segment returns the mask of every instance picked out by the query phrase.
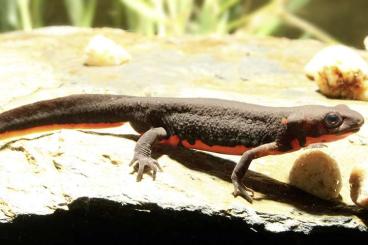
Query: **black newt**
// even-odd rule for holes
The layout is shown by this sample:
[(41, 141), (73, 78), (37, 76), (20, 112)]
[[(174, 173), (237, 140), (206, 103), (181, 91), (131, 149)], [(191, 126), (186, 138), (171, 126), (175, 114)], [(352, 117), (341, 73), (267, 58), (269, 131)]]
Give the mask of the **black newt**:
[(315, 105), (309, 105), (294, 107), (269, 107), (218, 99), (196, 98), (174, 98), (140, 97), (117, 95), (87, 94), (80, 94), (37, 102), (19, 107), (0, 114), (0, 139), (36, 131), (41, 131), (65, 128), (93, 128), (118, 126), (125, 122), (129, 122), (136, 131), (142, 134), (136, 145), (133, 159), (130, 164), (138, 167), (137, 180), (141, 181), (145, 167), (151, 169), (154, 177), (160, 168), (157, 161), (151, 157), (151, 148), (156, 142), (189, 148), (226, 154), (233, 154), (242, 156), (239, 162), (235, 167), (231, 176), (234, 187), (234, 196), (241, 196), (252, 203), (252, 198), (247, 192), (254, 192), (245, 186), (242, 181), (252, 160), (267, 155), (280, 154), (296, 150), (314, 143), (329, 142), (344, 138), (350, 134), (358, 131), (364, 122), (362, 115), (350, 109), (345, 105), (330, 107)]

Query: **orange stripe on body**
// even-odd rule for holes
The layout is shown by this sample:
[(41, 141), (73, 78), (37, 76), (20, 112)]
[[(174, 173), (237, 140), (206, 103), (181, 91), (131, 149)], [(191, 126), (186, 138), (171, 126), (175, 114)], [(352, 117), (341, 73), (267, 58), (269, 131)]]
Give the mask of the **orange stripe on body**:
[(161, 139), (160, 144), (164, 144), (173, 146), (177, 146), (179, 144), (180, 140), (180, 138), (176, 135), (172, 135), (174, 136), (171, 136), (167, 139), (162, 140)]
[(182, 140), (182, 145), (187, 148), (207, 151), (225, 154), (234, 155), (241, 155), (246, 151), (251, 149), (242, 145), (228, 146), (215, 145), (211, 146), (210, 146), (204, 143), (200, 140), (195, 140), (195, 142), (192, 146), (187, 140)]
[(1, 140), (14, 137), (18, 137), (26, 135), (35, 133), (39, 133), (57, 130), (64, 129), (92, 129), (105, 128), (118, 127), (124, 124), (123, 122), (118, 122), (116, 123), (87, 123), (65, 124), (55, 124), (42, 126), (38, 126), (30, 128), (11, 131), (0, 133), (0, 140)]
[(241, 155), (246, 151), (251, 149), (241, 145), (231, 146), (222, 146), (218, 145), (210, 146), (204, 143), (200, 140), (195, 140), (195, 144), (191, 144), (186, 140), (182, 140), (176, 135), (172, 135), (174, 136), (170, 136), (168, 139), (162, 140), (161, 139), (160, 144), (165, 144), (173, 146), (177, 146), (181, 143), (183, 147), (190, 149), (194, 149), (206, 151), (219, 153), (233, 155)]
[[(252, 148), (241, 145), (231, 146), (224, 146), (218, 145), (210, 146), (206, 144), (200, 140), (195, 140), (195, 144), (191, 144), (186, 140), (181, 140), (178, 136), (174, 135), (175, 136), (171, 136), (167, 139), (160, 141), (161, 144), (166, 144), (176, 146), (180, 143), (185, 147), (190, 149), (194, 149), (231, 155), (241, 155)], [(316, 143), (322, 143), (336, 141), (344, 138), (352, 134), (350, 133), (346, 133), (339, 135), (325, 135), (318, 137), (306, 137), (306, 146)], [(289, 152), (295, 151), (301, 148), (299, 144), (298, 140), (294, 139), (291, 143), (292, 148)], [(268, 150), (266, 155), (276, 155), (285, 153), (284, 151), (274, 150)]]
[(190, 144), (187, 140), (181, 140), (178, 136), (174, 135), (175, 136), (171, 136), (167, 139), (163, 140), (160, 141), (160, 144), (165, 144), (173, 146), (177, 146), (180, 142), (185, 148), (192, 149), (194, 149), (206, 151), (219, 153), (233, 155), (241, 155), (246, 151), (250, 149), (252, 149), (241, 145), (231, 146), (222, 146), (218, 145), (210, 146), (204, 143), (200, 140), (196, 140), (194, 144)]

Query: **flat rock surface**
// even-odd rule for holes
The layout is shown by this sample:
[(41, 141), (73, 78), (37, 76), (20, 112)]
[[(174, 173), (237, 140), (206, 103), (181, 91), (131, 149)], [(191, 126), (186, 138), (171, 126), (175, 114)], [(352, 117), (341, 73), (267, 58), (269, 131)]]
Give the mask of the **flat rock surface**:
[[(1, 226), (6, 230), (9, 225), (38, 223), (41, 216), (57, 220), (61, 212), (66, 217), (75, 210), (83, 210), (98, 215), (100, 210), (112, 217), (122, 218), (122, 214), (130, 213), (138, 223), (141, 209), (155, 218), (180, 222), (219, 222), (224, 225), (229, 221), (252, 232), (311, 234), (333, 231), (361, 234), (367, 232), (368, 212), (354, 206), (349, 195), (349, 175), (354, 165), (367, 161), (368, 125), (364, 126), (360, 132), (338, 142), (330, 143), (325, 151), (337, 160), (341, 170), (343, 184), (340, 200), (324, 201), (287, 185), (288, 175), (294, 161), (303, 151), (258, 159), (252, 163), (246, 183), (257, 192), (253, 205), (240, 198), (233, 198), (230, 174), (239, 157), (158, 146), (154, 151), (164, 171), (159, 173), (155, 182), (147, 174), (141, 183), (137, 183), (128, 164), (132, 157), (137, 135), (127, 124), (120, 128), (84, 131), (78, 130), (62, 130), (0, 142), (0, 218)], [(67, 27), (53, 27), (26, 33), (17, 32), (0, 35), (0, 111), (32, 102), (77, 93), (106, 93), (149, 96), (196, 97), (214, 97), (273, 106), (292, 106), (306, 104), (334, 105), (343, 103), (362, 113), (368, 122), (368, 102), (329, 99), (318, 93), (316, 84), (305, 77), (303, 67), (308, 61), (323, 45), (315, 41), (268, 38), (257, 38), (245, 36), (159, 38), (148, 38), (114, 29), (83, 29)], [(108, 67), (87, 67), (83, 65), (85, 45), (95, 34), (102, 34), (122, 45), (132, 55), (132, 60), (126, 65)], [(183, 219), (181, 215), (191, 218)]]

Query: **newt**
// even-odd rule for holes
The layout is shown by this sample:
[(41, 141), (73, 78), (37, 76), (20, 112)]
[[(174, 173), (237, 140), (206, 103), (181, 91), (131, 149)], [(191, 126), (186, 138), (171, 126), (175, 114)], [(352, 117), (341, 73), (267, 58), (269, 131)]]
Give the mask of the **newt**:
[(39, 131), (45, 131), (66, 128), (88, 128), (115, 127), (127, 122), (141, 135), (136, 144), (134, 154), (130, 165), (137, 169), (137, 181), (141, 180), (145, 169), (150, 170), (154, 179), (157, 171), (161, 169), (157, 161), (151, 157), (152, 146), (157, 143), (225, 154), (241, 155), (240, 161), (236, 164), (231, 175), (231, 179), (234, 187), (233, 195), (242, 197), (252, 203), (253, 190), (245, 186), (243, 182), (245, 175), (252, 160), (265, 156), (291, 152), (315, 143), (329, 142), (338, 140), (358, 131), (364, 122), (363, 115), (343, 104), (332, 107), (317, 105), (308, 105), (293, 107), (271, 107), (226, 100), (203, 98), (177, 98), (155, 97), (141, 97), (118, 95), (88, 94), (78, 94), (38, 102), (18, 107), (4, 112), (0, 114), (0, 139), (17, 136)]

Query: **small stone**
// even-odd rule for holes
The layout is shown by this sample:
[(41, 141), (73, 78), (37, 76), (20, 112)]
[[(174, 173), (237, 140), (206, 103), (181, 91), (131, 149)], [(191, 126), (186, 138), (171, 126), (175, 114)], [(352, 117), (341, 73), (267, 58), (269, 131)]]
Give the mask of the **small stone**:
[(340, 45), (335, 45), (325, 48), (316, 54), (305, 67), (305, 74), (311, 79), (316, 81), (321, 93), (322, 93), (329, 97), (336, 98), (364, 100), (368, 100), (368, 65), (359, 54), (352, 49), (348, 47)]
[(127, 51), (121, 46), (116, 43), (112, 40), (105, 37), (101, 35), (95, 35), (90, 41), (87, 46), (85, 50), (86, 58), (84, 64), (90, 66), (103, 66), (120, 65), (129, 62), (131, 59), (131, 57)]
[(352, 170), (349, 181), (350, 183), (350, 195), (352, 200), (356, 205), (361, 207), (368, 208), (368, 164), (360, 164), (356, 166)]
[(364, 45), (366, 50), (368, 50), (368, 36), (366, 36), (364, 40)]
[(330, 156), (324, 152), (320, 150), (310, 150), (305, 152), (296, 159), (292, 168), (289, 175), (289, 183), (303, 190), (320, 198), (328, 200), (337, 198), (339, 194), (342, 187), (342, 181), (340, 171), (338, 166), (335, 160)]

